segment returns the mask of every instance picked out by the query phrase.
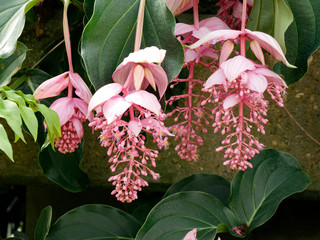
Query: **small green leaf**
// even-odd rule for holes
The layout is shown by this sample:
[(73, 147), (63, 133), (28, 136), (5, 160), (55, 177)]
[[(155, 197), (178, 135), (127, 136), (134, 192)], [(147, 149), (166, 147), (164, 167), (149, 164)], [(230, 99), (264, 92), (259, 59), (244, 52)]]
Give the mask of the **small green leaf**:
[(25, 45), (19, 42), (18, 41), (17, 47), (13, 54), (8, 57), (4, 59), (0, 58), (0, 85), (2, 86), (6, 85), (10, 82), (12, 75), (14, 75), (21, 67), (22, 62), (24, 61), (26, 57), (26, 53), (28, 49)]
[(61, 131), (59, 118), (57, 113), (49, 108), (42, 104), (38, 104), (37, 106), (40, 113), (44, 116), (50, 141), (52, 146), (54, 146), (54, 141), (55, 139), (59, 139), (60, 134), (61, 136)]
[[(119, 0), (115, 1), (109, 0), (96, 0), (93, 15), (84, 30), (81, 43), (81, 54), (90, 80), (96, 89), (98, 89), (106, 84), (112, 82), (112, 75), (117, 66), (134, 50), (135, 30), (139, 5), (140, 0)], [(146, 4), (143, 31), (142, 48), (149, 46), (156, 46), (159, 48), (167, 50), (167, 54), (162, 65), (168, 76), (169, 81), (175, 77), (180, 72), (184, 58), (183, 47), (174, 35), (175, 21), (174, 17), (167, 8), (165, 0), (147, 0)]]
[(0, 10), (0, 58), (5, 58), (11, 55), (14, 51), (16, 47), (17, 40), (21, 34), (25, 23), (25, 13), (40, 0), (11, 0), (9, 1), (1, 1)]
[(185, 191), (198, 191), (205, 192), (217, 198), (226, 206), (227, 206), (230, 193), (230, 183), (222, 177), (217, 175), (209, 174), (195, 174), (185, 178), (174, 184), (168, 189), (164, 197), (166, 197), (175, 193)]
[(89, 205), (84, 205), (68, 212), (57, 220), (50, 230), (46, 240), (69, 240), (102, 239), (117, 240), (122, 239), (133, 240), (140, 227), (140, 223), (130, 215), (120, 210), (110, 206), (95, 204), (91, 204)]
[(13, 158), (13, 152), (11, 144), (9, 141), (6, 131), (2, 124), (0, 124), (0, 148), (10, 159), (10, 160), (14, 161)]
[(19, 107), (22, 118), (29, 131), (36, 142), (38, 131), (38, 122), (34, 112), (32, 109), (26, 106), (22, 105), (19, 106)]
[(277, 63), (274, 68), (275, 71), (283, 75), (285, 80), (288, 85), (300, 80), (304, 76), (308, 70), (308, 58), (319, 48), (320, 44), (320, 0), (286, 0), (292, 11), (294, 16), (294, 21), (289, 27), (285, 35), (285, 39), (286, 43), (287, 51), (286, 57), (289, 62), (298, 68), (289, 68), (281, 63)]
[(9, 100), (2, 100), (2, 98), (0, 98), (0, 117), (6, 119), (7, 123), (14, 132), (18, 138), (16, 136), (15, 141), (17, 141), (20, 137), (26, 144), (22, 131), (22, 121), (19, 108), (17, 104)]
[(230, 210), (226, 207), (217, 199), (206, 193), (189, 191), (187, 192), (180, 192), (169, 196), (158, 203), (150, 212), (144, 224), (137, 234), (136, 240), (142, 240), (159, 239), (163, 240), (182, 239), (192, 229), (197, 228), (197, 239), (206, 240), (211, 240), (215, 238), (218, 228), (223, 229), (222, 225), (225, 225), (229, 230), (236, 225), (235, 218)]
[(52, 216), (52, 207), (50, 206), (48, 206), (42, 210), (39, 218), (38, 219), (37, 224), (35, 230), (34, 236), (34, 240), (45, 240), (50, 228)]
[(275, 212), (281, 201), (285, 198), (295, 193), (303, 191), (308, 185), (310, 181), (308, 177), (300, 168), (298, 161), (287, 153), (280, 152), (270, 149), (263, 150), (251, 160), (253, 168), (243, 171), (239, 171), (232, 181), (232, 187), (229, 206), (240, 223), (239, 225), (244, 224), (248, 226), (250, 231), (266, 222)]

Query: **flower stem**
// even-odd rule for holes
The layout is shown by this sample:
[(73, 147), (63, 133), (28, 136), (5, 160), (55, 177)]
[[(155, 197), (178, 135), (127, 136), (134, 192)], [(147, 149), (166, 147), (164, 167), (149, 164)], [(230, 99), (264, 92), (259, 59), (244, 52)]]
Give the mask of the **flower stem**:
[(71, 46), (70, 35), (68, 22), (68, 18), (67, 13), (68, 7), (70, 3), (70, 1), (68, 0), (64, 0), (64, 4), (63, 19), (63, 32), (64, 36), (65, 44), (68, 60), (69, 65), (69, 69), (72, 73), (73, 72), (72, 59)]
[(193, 0), (193, 13), (194, 21), (194, 25), (196, 29), (199, 29), (199, 17), (198, 8), (199, 0)]
[(240, 54), (245, 57), (246, 53), (244, 52), (246, 52), (245, 43), (245, 34), (244, 36), (245, 31), (246, 19), (247, 0), (243, 0), (242, 19), (241, 17), (241, 29), (242, 33), (240, 37)]
[(134, 51), (136, 51), (140, 50), (142, 37), (143, 29), (144, 16), (145, 4), (145, 0), (140, 0), (140, 3), (139, 8), (137, 21), (136, 30), (135, 40)]

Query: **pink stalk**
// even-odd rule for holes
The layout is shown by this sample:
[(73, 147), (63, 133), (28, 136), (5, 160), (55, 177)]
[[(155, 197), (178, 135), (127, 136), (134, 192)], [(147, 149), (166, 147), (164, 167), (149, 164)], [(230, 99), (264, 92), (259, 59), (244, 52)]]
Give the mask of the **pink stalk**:
[(241, 21), (241, 29), (242, 33), (240, 37), (240, 54), (245, 57), (246, 53), (245, 52), (245, 34), (244, 36), (245, 32), (246, 18), (247, 0), (243, 0), (242, 18)]
[(140, 0), (140, 3), (139, 8), (137, 21), (136, 30), (135, 40), (134, 51), (136, 51), (140, 50), (141, 43), (142, 37), (143, 28), (144, 16), (145, 4), (145, 0)]
[(193, 109), (192, 102), (192, 96), (193, 86), (193, 82), (191, 81), (193, 78), (195, 63), (193, 62), (191, 62), (190, 65), (189, 75), (188, 80), (189, 78), (188, 85), (188, 105), (189, 109), (188, 124), (188, 139), (190, 139), (191, 130), (192, 114), (192, 107)]
[(69, 29), (68, 20), (67, 12), (70, 1), (68, 0), (64, 0), (64, 4), (63, 19), (63, 31), (65, 43), (66, 50), (68, 59), (69, 67), (70, 72), (73, 72), (72, 60), (71, 45)]
[(193, 0), (193, 9), (194, 21), (194, 25), (196, 29), (199, 29), (200, 25), (199, 27), (199, 17), (198, 8), (199, 0)]

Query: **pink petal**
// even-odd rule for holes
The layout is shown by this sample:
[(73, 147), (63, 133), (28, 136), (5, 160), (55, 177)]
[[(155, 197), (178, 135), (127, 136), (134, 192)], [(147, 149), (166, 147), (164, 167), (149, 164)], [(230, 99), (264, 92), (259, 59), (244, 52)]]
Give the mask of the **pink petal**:
[(112, 123), (112, 122), (118, 118), (121, 118), (122, 114), (133, 104), (128, 102), (121, 96), (117, 95), (108, 100), (103, 106), (103, 112), (108, 124)]
[(102, 87), (94, 94), (89, 103), (88, 110), (88, 114), (90, 114), (92, 110), (100, 106), (108, 100), (113, 97), (119, 94), (122, 90), (123, 85), (116, 83), (112, 83)]
[(281, 61), (288, 67), (295, 68), (295, 66), (291, 65), (286, 59), (279, 44), (278, 43), (273, 37), (265, 33), (257, 31), (251, 31), (247, 29), (245, 31), (246, 35), (252, 39), (258, 41), (261, 47), (262, 47), (270, 53), (276, 60)]
[(265, 64), (265, 62), (264, 55), (259, 43), (255, 40), (252, 40), (250, 43), (250, 47), (252, 51), (258, 59), (264, 66)]
[(124, 85), (127, 80), (132, 77), (133, 77), (133, 66), (134, 64), (130, 62), (131, 63), (124, 64), (122, 63), (117, 67), (112, 76), (112, 78), (115, 83), (120, 83), (118, 84)]
[(76, 90), (75, 91), (76, 95), (78, 96), (86, 102), (89, 103), (92, 97), (92, 96), (91, 92), (86, 84), (83, 80), (78, 73), (74, 73), (70, 72), (69, 75), (70, 81), (73, 86), (74, 86)]
[(185, 57), (184, 62), (186, 63), (190, 62), (194, 60), (200, 56), (200, 53), (194, 49), (185, 49)]
[(177, 23), (175, 29), (175, 36), (182, 35), (184, 34), (193, 32), (193, 31), (197, 29), (192, 25), (181, 23)]
[(193, 49), (198, 47), (203, 44), (213, 40), (216, 41), (223, 41), (237, 38), (241, 33), (241, 31), (235, 30), (218, 30), (211, 32), (204, 36), (200, 36), (195, 33), (193, 35), (197, 38), (199, 38), (199, 40), (195, 43), (189, 47), (189, 48)]
[(83, 126), (80, 120), (76, 118), (72, 118), (72, 122), (76, 130), (77, 134), (80, 139), (82, 138), (84, 133), (83, 128)]
[(266, 90), (268, 83), (266, 79), (263, 75), (253, 73), (255, 72), (248, 72), (246, 73), (248, 77), (248, 82), (246, 86), (246, 88), (251, 89), (249, 90), (255, 91), (259, 93), (263, 93)]
[(72, 98), (68, 97), (62, 97), (64, 98), (60, 98), (53, 102), (49, 109), (51, 109), (57, 112), (58, 116), (59, 116), (60, 126), (62, 126), (72, 117), (75, 112), (74, 103)]
[(36, 100), (46, 98), (57, 96), (61, 93), (61, 91), (65, 89), (68, 85), (69, 84), (69, 80), (68, 76), (69, 72), (65, 72), (42, 83), (34, 92), (33, 96), (34, 96)]
[(229, 58), (229, 57), (233, 51), (234, 47), (234, 43), (230, 40), (227, 40), (223, 45), (221, 51), (221, 53), (219, 61), (219, 65), (220, 65)]
[(84, 100), (77, 98), (73, 98), (73, 100), (75, 107), (76, 107), (85, 115), (87, 114), (88, 110), (88, 105)]
[(166, 0), (167, 5), (170, 10), (173, 14), (175, 16), (176, 16), (186, 11), (192, 7), (193, 5), (193, 0)]
[(255, 64), (250, 60), (240, 55), (237, 56), (232, 58), (226, 61), (221, 64), (221, 68), (223, 69), (225, 75), (229, 82), (230, 82), (238, 77), (241, 73), (246, 71), (255, 69)]
[(233, 8), (233, 15), (236, 19), (237, 18), (241, 19), (242, 15), (242, 11), (243, 5), (241, 2), (236, 2)]
[(146, 62), (151, 63), (161, 63), (164, 59), (166, 52), (166, 50), (160, 49), (154, 46), (150, 47), (148, 47), (132, 53), (130, 53), (128, 57), (124, 59), (122, 63), (121, 64), (125, 65), (131, 62), (138, 63), (142, 63)]
[(197, 232), (197, 228), (194, 228), (194, 229), (188, 232), (186, 236), (185, 236), (183, 240), (197, 240), (196, 236)]
[(214, 72), (207, 80), (204, 85), (204, 88), (207, 89), (211, 88), (214, 85), (220, 84), (224, 84), (226, 81), (226, 77), (222, 69), (220, 68)]
[(155, 91), (156, 91), (156, 85), (152, 72), (148, 69), (150, 68), (144, 68), (144, 75), (146, 79)]
[(133, 132), (136, 135), (134, 136), (138, 136), (141, 131), (142, 127), (142, 125), (139, 121), (135, 120), (130, 120), (128, 124), (128, 126), (129, 130)]
[(153, 76), (154, 82), (155, 82), (158, 89), (159, 95), (161, 99), (167, 89), (168, 83), (168, 79), (166, 73), (161, 66), (151, 63), (143, 63), (144, 68), (148, 68), (151, 72)]
[(139, 91), (141, 87), (142, 82), (144, 79), (144, 68), (140, 65), (138, 64), (134, 66), (134, 70), (133, 74), (134, 80), (134, 85), (136, 90)]
[(287, 87), (287, 86), (283, 79), (278, 75), (272, 71), (265, 67), (260, 65), (262, 67), (257, 67), (253, 72), (257, 74), (264, 75), (268, 82), (275, 82), (279, 84), (281, 86)]
[(240, 96), (237, 94), (232, 94), (230, 95), (224, 99), (223, 104), (223, 108), (226, 110), (231, 107), (235, 106), (237, 104), (241, 101)]
[(152, 94), (142, 90), (138, 91), (131, 94), (130, 94), (125, 97), (125, 100), (131, 103), (137, 104), (146, 109), (149, 110), (157, 115), (159, 115), (161, 107), (161, 106), (157, 99), (155, 95)]
[(217, 17), (210, 17), (212, 18), (207, 18), (201, 21), (200, 22), (200, 29), (201, 27), (205, 27), (207, 28), (211, 31), (227, 29), (230, 29), (230, 27), (224, 22), (219, 18)]
[(206, 48), (201, 52), (201, 56), (209, 57), (213, 59), (218, 59), (218, 55), (215, 51), (214, 52), (212, 48)]

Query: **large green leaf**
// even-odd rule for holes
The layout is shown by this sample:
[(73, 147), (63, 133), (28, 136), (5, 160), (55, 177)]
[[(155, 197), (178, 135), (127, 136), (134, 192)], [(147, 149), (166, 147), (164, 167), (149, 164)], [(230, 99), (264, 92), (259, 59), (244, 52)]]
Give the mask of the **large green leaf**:
[(136, 240), (163, 240), (182, 239), (192, 229), (197, 228), (197, 239), (202, 240), (212, 240), (218, 231), (226, 231), (237, 225), (234, 217), (231, 211), (226, 207), (216, 198), (206, 193), (189, 191), (190, 192), (182, 192), (171, 195), (160, 202), (153, 208), (144, 224), (138, 233)]
[(320, 42), (320, 0), (287, 0), (288, 3), (293, 13), (294, 17), (294, 22), (290, 26), (285, 34), (285, 38), (287, 50), (286, 58), (287, 58), (289, 62), (297, 67), (296, 69), (288, 68), (281, 63), (277, 63), (274, 69), (279, 73), (283, 75), (287, 84), (291, 84), (301, 79), (308, 70), (308, 59), (312, 53), (313, 53), (319, 48)]
[(50, 228), (52, 216), (52, 207), (50, 206), (48, 206), (42, 210), (39, 218), (38, 219), (37, 224), (35, 230), (34, 236), (34, 240), (45, 240)]
[(284, 35), (286, 30), (293, 20), (293, 15), (289, 7), (286, 5), (285, 0), (255, 0), (250, 16), (249, 21), (247, 27), (248, 29), (257, 31), (261, 31), (273, 36), (277, 40), (281, 47), (284, 52), (286, 51)]
[(18, 37), (21, 35), (24, 26), (25, 20), (25, 13), (34, 5), (41, 0), (11, 0), (9, 1), (1, 1), (0, 8), (0, 58), (4, 58), (10, 56), (13, 52), (15, 50)]
[(239, 171), (232, 181), (232, 187), (229, 206), (241, 224), (245, 224), (249, 227), (249, 231), (261, 225), (269, 219), (275, 212), (278, 206), (283, 199), (294, 193), (300, 192), (304, 190), (310, 182), (309, 178), (307, 176), (300, 168), (298, 161), (287, 153), (280, 152), (270, 149), (263, 150), (252, 159), (253, 168), (245, 171)]
[[(89, 22), (86, 26), (83, 35), (81, 45), (81, 52), (90, 80), (96, 89), (97, 89), (108, 83), (112, 82), (112, 74), (116, 68), (122, 61), (134, 48), (135, 30), (139, 5), (140, 0), (96, 0), (93, 15)], [(147, 46), (155, 46), (167, 50), (167, 55), (162, 65), (168, 76), (169, 80), (173, 79), (179, 72), (183, 63), (183, 49), (180, 43), (174, 36), (175, 21), (173, 16), (166, 6), (165, 0), (147, 0), (146, 3), (142, 43), (141, 49)]]
[(11, 76), (17, 72), (20, 68), (22, 63), (26, 57), (26, 53), (28, 49), (25, 45), (19, 42), (18, 43), (16, 49), (12, 55), (11, 54), (8, 58), (2, 59), (0, 57), (0, 86), (3, 86), (9, 83), (11, 79)]
[(80, 144), (78, 148), (73, 153), (69, 153), (65, 154), (61, 153), (58, 150), (54, 151), (50, 146), (42, 150), (39, 155), (39, 163), (43, 171), (47, 178), (56, 183), (65, 189), (72, 192), (78, 192), (83, 190), (89, 185), (89, 180), (87, 174), (80, 169), (80, 164), (82, 160), (83, 156), (82, 150), (83, 148), (83, 144)]
[(228, 205), (228, 200), (230, 193), (230, 183), (222, 177), (217, 175), (209, 174), (195, 174), (185, 178), (174, 184), (166, 191), (165, 197), (166, 197), (175, 193), (185, 191), (198, 191), (205, 192), (219, 199), (224, 205)]
[(90, 205), (86, 205), (73, 209), (58, 219), (56, 223), (52, 227), (46, 239), (47, 240), (67, 240), (102, 239), (114, 240), (125, 239), (134, 239), (135, 236), (140, 227), (140, 223), (130, 215), (120, 210), (110, 206), (95, 204)]
[(9, 140), (5, 129), (1, 123), (0, 126), (0, 150), (2, 150), (13, 162), (13, 152), (11, 144)]

